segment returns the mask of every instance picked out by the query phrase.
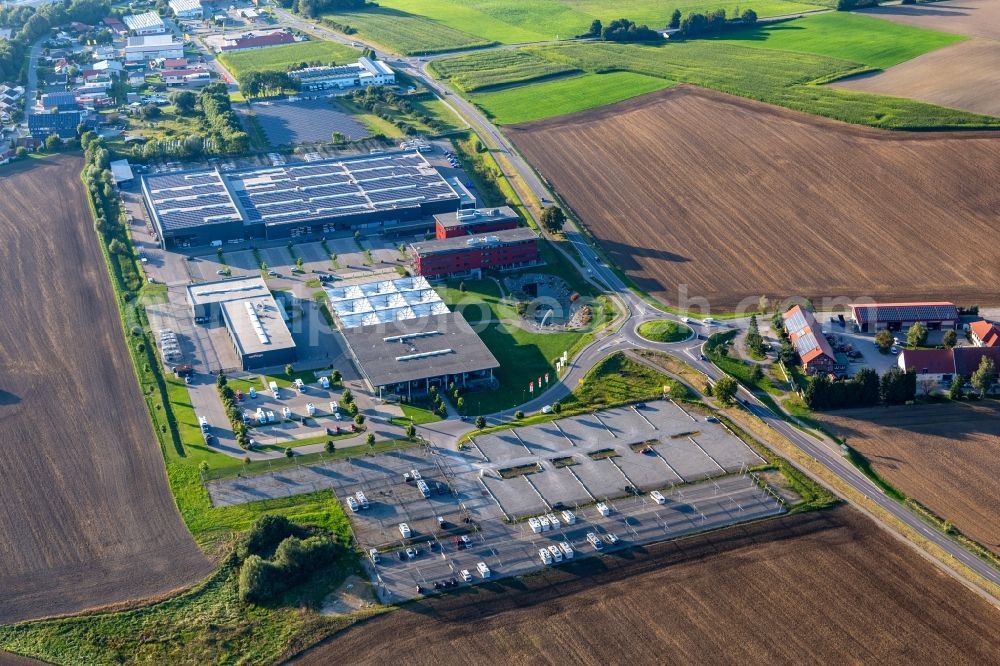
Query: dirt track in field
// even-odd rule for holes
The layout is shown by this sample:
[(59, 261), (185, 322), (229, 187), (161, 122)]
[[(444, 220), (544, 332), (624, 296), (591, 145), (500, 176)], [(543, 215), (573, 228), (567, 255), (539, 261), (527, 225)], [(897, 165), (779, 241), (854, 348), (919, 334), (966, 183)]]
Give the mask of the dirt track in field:
[(939, 49), (879, 72), (846, 79), (830, 84), (834, 87), (850, 90), (915, 99), (942, 106), (993, 116), (1000, 116), (1000, 47), (1000, 41), (982, 40), (971, 40)]
[(1000, 192), (995, 179), (1000, 170), (1000, 134), (900, 133), (849, 125), (695, 87), (680, 86), (597, 110), (506, 128), (516, 145), (580, 217), (616, 263), (644, 290), (672, 304), (685, 305), (678, 293), (706, 299), (713, 310), (733, 309), (744, 299), (754, 306), (761, 295), (781, 298), (790, 296), (933, 300), (996, 303), (1000, 295), (994, 284), (981, 278), (985, 267), (1000, 265)]
[(993, 402), (931, 405), (839, 411), (819, 415), (820, 419), (870, 461), (874, 469), (896, 488), (919, 501), (942, 517), (950, 520), (967, 535), (1000, 554), (1000, 406)]
[(293, 661), (297, 664), (406, 664), (434, 666), (441, 664), (632, 664), (703, 663), (707, 664), (870, 663), (972, 664), (993, 662), (1000, 635), (1000, 612), (850, 508), (844, 507), (824, 512), (790, 516), (610, 557), (581, 559), (541, 575), (518, 580), (505, 580), (441, 598), (417, 603), (346, 630)]
[(83, 160), (77, 156), (28, 161), (0, 173), (0, 367), (0, 615), (0, 623), (59, 614), (161, 594), (204, 578), (212, 568), (184, 527), (167, 485), (163, 461), (127, 354), (113, 294), (79, 176)]

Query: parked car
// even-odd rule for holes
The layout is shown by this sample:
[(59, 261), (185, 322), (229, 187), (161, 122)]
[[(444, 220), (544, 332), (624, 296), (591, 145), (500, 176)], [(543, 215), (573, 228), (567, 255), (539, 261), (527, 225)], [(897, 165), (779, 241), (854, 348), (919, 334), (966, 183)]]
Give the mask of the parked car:
[(379, 564), (381, 561), (380, 555), (377, 549), (371, 548), (369, 551), (369, 557), (373, 564)]
[(651, 500), (652, 498), (656, 503), (660, 505), (665, 504), (666, 500), (662, 493), (659, 491), (655, 490), (650, 493)]

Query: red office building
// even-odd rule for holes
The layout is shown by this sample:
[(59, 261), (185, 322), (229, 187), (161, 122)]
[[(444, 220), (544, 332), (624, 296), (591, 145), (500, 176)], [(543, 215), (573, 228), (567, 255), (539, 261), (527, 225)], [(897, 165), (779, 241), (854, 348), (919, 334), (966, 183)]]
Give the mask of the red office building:
[(415, 261), (416, 274), (426, 277), (438, 277), (452, 275), (480, 274), (483, 269), (505, 270), (539, 263), (538, 236), (533, 230), (523, 227), (499, 231), (485, 236), (463, 236), (413, 243), (411, 248)]
[(436, 239), (443, 239), (462, 236), (481, 235), (516, 228), (519, 223), (519, 218), (512, 208), (505, 206), (499, 208), (487, 209), (466, 209), (435, 215)]

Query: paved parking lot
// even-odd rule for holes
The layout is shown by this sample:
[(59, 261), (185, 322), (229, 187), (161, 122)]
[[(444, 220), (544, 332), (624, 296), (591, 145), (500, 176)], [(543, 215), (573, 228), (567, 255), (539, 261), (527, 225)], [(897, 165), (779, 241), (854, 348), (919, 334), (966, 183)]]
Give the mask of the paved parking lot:
[[(525, 574), (543, 567), (538, 549), (563, 542), (570, 544), (576, 558), (598, 554), (585, 535), (593, 533), (603, 538), (602, 553), (609, 553), (636, 545), (668, 539), (782, 513), (785, 509), (775, 498), (764, 491), (749, 476), (737, 475), (676, 489), (673, 493), (665, 493), (667, 503), (658, 506), (647, 495), (611, 502), (611, 514), (605, 518), (592, 506), (574, 511), (577, 524), (569, 525), (561, 520), (559, 528), (535, 535), (524, 522), (511, 525), (496, 521), (485, 522), (472, 538), (472, 546), (461, 550), (452, 540), (442, 539), (433, 543), (433, 548), (422, 544), (417, 558), (400, 560), (394, 552), (382, 555), (380, 563), (371, 567), (381, 599), (390, 603), (411, 598), (420, 593), (434, 592), (434, 582), (455, 579), (462, 585), (461, 570), (469, 570), (474, 583), (483, 581), (476, 568), (478, 562), (485, 562), (494, 578)], [(605, 540), (608, 533), (617, 536), (619, 542), (612, 546)]]
[[(638, 410), (632, 406), (609, 409), (534, 426), (505, 430), (474, 438), (475, 449), (483, 455), (486, 472), (482, 480), (508, 517), (515, 518), (543, 513), (554, 507), (575, 505), (582, 495), (596, 500), (620, 497), (637, 491), (643, 492), (728, 474), (764, 462), (756, 453), (719, 423), (699, 420), (671, 401), (655, 401)], [(541, 470), (521, 477), (502, 479), (517, 467), (537, 464)]]
[[(476, 447), (455, 451), (426, 446), (358, 458), (337, 460), (250, 477), (211, 482), (208, 489), (214, 505), (236, 504), (331, 488), (341, 501), (362, 490), (370, 506), (350, 515), (359, 547), (379, 549), (381, 561), (370, 568), (383, 600), (396, 601), (416, 596), (418, 583), (426, 591), (437, 581), (459, 577), (461, 569), (469, 569), (477, 581), (476, 563), (485, 561), (497, 577), (526, 573), (542, 566), (537, 549), (565, 539), (581, 557), (595, 552), (585, 535), (615, 533), (622, 542), (616, 547), (606, 543), (606, 550), (673, 537), (784, 512), (784, 506), (744, 471), (761, 460), (758, 456), (719, 424), (695, 420), (680, 407), (668, 402), (654, 402), (641, 409), (621, 408), (483, 436)], [(579, 522), (534, 535), (524, 517), (572, 509)], [(504, 480), (498, 471), (523, 465), (541, 465), (541, 471)], [(430, 488), (428, 498), (403, 476), (415, 469)], [(663, 489), (666, 502), (659, 506), (647, 494), (651, 488)], [(596, 501), (607, 501), (611, 514), (603, 517), (595, 507)], [(593, 460), (589, 453), (611, 449), (615, 456)], [(398, 524), (407, 522), (412, 534), (404, 540)], [(463, 534), (472, 540), (467, 550), (455, 540)], [(653, 442), (635, 452), (631, 444)], [(420, 554), (410, 559), (405, 548), (413, 548)], [(486, 461), (479, 451), (490, 452)]]

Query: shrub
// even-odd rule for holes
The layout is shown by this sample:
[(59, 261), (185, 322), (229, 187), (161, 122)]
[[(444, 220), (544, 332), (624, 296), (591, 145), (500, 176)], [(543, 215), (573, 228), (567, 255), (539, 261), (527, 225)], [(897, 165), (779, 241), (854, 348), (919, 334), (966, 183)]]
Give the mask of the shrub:
[(279, 543), (289, 536), (304, 536), (308, 533), (301, 527), (293, 523), (285, 516), (268, 514), (258, 518), (252, 526), (242, 537), (237, 547), (237, 554), (242, 560), (252, 555), (270, 556)]
[(517, 410), (514, 415), (515, 419), (516, 419), (520, 420), (524, 418), (524, 412), (521, 410)]

